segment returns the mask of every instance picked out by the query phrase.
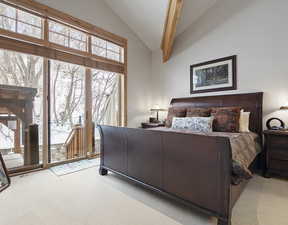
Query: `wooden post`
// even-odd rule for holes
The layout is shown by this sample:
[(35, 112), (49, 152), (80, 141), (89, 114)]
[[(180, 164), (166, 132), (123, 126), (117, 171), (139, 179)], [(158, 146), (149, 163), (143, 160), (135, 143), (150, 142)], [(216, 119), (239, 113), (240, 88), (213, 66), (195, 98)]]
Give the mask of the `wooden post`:
[(122, 96), (123, 105), (122, 110), (123, 117), (122, 126), (127, 126), (128, 122), (128, 117), (127, 113), (128, 107), (128, 98), (127, 94), (128, 84), (128, 46), (127, 41), (124, 47), (124, 76), (122, 86), (123, 87)]
[[(91, 68), (86, 68), (85, 79), (85, 116), (84, 135), (84, 156), (87, 156), (87, 153), (91, 153), (93, 152), (93, 148), (92, 137), (93, 139), (92, 130), (93, 129), (92, 122), (92, 72)], [(91, 55), (92, 50), (91, 47), (91, 37), (89, 34), (88, 41), (88, 51)]]
[(14, 131), (14, 152), (17, 153), (21, 153), (21, 149), (20, 136), (21, 134), (20, 121), (18, 118), (16, 121), (16, 129)]
[(48, 148), (48, 96), (48, 91), (49, 85), (48, 87), (49, 71), (49, 60), (46, 58), (44, 58), (43, 63), (43, 122), (43, 131), (42, 154), (43, 166), (45, 169), (48, 165), (48, 153), (49, 155)]
[(26, 150), (24, 153), (24, 166), (33, 165), (39, 164), (39, 142), (38, 129), (38, 125), (36, 124), (31, 124), (25, 131), (25, 140)]
[(92, 153), (92, 137), (93, 139), (92, 130), (93, 129), (92, 122), (92, 73), (91, 69), (87, 68), (86, 67), (85, 82), (85, 88), (86, 92), (85, 99), (85, 122), (84, 135), (85, 139), (84, 143), (85, 155), (86, 157), (87, 153)]

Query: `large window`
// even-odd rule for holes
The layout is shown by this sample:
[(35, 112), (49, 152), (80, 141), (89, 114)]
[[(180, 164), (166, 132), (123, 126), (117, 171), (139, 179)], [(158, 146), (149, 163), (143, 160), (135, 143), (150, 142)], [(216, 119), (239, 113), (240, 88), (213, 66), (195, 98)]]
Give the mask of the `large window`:
[[(99, 134), (95, 128), (97, 124), (118, 125), (125, 125), (125, 90), (127, 70), (127, 40), (88, 23), (34, 1), (3, 0), (0, 4), (0, 93), (0, 151), (11, 158), (10, 167), (24, 166), (39, 165), (43, 161), (44, 166), (50, 163), (91, 156), (99, 152)], [(38, 139), (38, 145), (31, 141), (31, 136)], [(15, 155), (22, 157), (22, 161), (13, 160)]]
[(42, 38), (42, 18), (37, 16), (18, 9), (7, 5), (2, 3), (0, 3), (0, 27), (3, 29), (22, 34), (38, 38)]

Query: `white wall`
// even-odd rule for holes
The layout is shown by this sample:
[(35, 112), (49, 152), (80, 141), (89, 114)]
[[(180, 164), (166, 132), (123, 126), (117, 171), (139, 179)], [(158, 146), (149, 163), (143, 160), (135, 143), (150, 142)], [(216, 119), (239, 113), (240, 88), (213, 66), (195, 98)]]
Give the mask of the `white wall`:
[(143, 120), (146, 120), (149, 115), (148, 111), (151, 106), (151, 91), (150, 87), (151, 77), (151, 52), (126, 24), (109, 8), (103, 0), (36, 0), (39, 2), (74, 16), (75, 17), (91, 23), (99, 27), (128, 39), (128, 126), (133, 127), (138, 127)]
[[(153, 104), (159, 104), (166, 107), (172, 97), (178, 97), (191, 96), (189, 92), (190, 88), (190, 78), (189, 65), (236, 54), (238, 57), (238, 90), (233, 92), (245, 92), (264, 91), (264, 116), (269, 117), (286, 101), (288, 104), (288, 31), (287, 27), (288, 15), (288, 0), (218, 0), (216, 4), (211, 8), (197, 21), (176, 39), (174, 52), (171, 58), (167, 63), (163, 64), (160, 51), (153, 52), (152, 60), (153, 96)], [(201, 95), (227, 94), (232, 92), (216, 92)]]

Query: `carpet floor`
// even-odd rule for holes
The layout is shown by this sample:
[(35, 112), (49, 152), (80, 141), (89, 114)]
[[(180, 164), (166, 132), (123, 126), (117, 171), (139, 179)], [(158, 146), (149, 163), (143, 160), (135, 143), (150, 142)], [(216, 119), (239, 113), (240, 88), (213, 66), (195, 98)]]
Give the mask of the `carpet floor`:
[[(59, 177), (48, 170), (12, 178), (12, 186), (0, 194), (0, 224), (3, 225), (217, 225), (216, 219), (204, 215), (165, 198), (153, 192), (149, 191), (118, 176), (110, 173), (106, 176), (102, 177), (97, 174), (98, 168), (94, 167), (85, 170)], [(288, 225), (288, 220), (287, 210), (288, 206), (288, 181), (275, 179), (265, 179), (261, 177), (255, 176), (248, 185), (235, 207), (233, 211), (232, 225)]]

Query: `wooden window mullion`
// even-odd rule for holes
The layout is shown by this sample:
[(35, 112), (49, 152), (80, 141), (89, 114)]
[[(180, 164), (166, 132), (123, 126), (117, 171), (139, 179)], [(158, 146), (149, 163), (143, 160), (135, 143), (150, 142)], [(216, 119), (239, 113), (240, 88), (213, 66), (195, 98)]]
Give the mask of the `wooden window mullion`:
[(49, 27), (48, 18), (45, 18), (43, 21), (43, 26), (42, 24), (43, 30), (43, 36), (45, 44), (45, 46), (48, 46), (49, 38)]
[(16, 9), (16, 13), (15, 20), (16, 24), (15, 22), (15, 32), (18, 33), (18, 9)]

